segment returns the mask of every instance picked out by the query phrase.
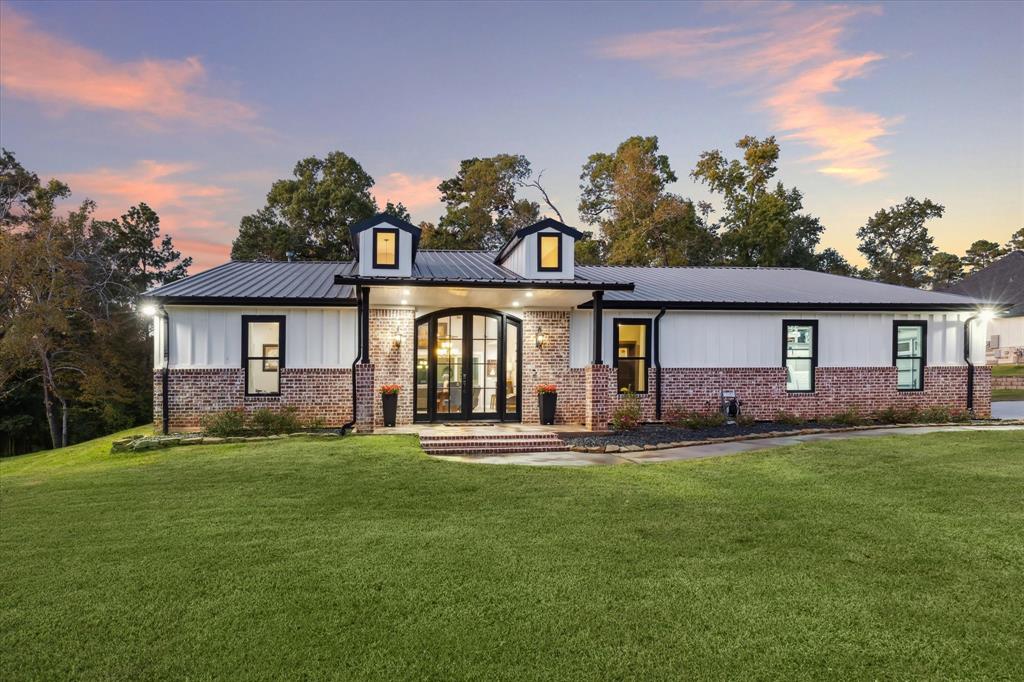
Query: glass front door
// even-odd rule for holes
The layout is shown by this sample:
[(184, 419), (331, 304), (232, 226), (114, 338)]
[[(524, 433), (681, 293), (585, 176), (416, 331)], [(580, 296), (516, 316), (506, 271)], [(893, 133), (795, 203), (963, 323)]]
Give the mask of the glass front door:
[(417, 421), (440, 421), (470, 419), (515, 420), (520, 419), (520, 385), (521, 325), (519, 320), (497, 312), (478, 310), (442, 311), (421, 318), (417, 321), (415, 370), (416, 386), (414, 401), (415, 417)]

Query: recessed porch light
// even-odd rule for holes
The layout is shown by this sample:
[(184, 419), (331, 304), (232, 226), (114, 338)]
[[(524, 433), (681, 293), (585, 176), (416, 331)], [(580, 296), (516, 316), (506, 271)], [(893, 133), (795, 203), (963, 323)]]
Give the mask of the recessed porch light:
[(407, 288), (405, 289), (403, 289), (403, 295), (408, 296), (411, 294), (411, 290)]
[(402, 305), (406, 305), (408, 304), (408, 300), (406, 299), (401, 299), (400, 304)]
[(518, 301), (513, 301), (512, 304), (513, 307), (518, 307), (520, 306), (520, 302)]
[(531, 298), (535, 295), (534, 294), (532, 291), (527, 291), (525, 294), (526, 297)]

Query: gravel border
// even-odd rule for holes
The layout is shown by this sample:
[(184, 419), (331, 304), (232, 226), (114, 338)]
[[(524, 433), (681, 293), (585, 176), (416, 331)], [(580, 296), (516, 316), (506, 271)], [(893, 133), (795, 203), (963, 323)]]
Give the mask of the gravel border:
[(598, 453), (637, 452), (742, 441), (749, 441), (790, 436), (889, 429), (925, 427), (1024, 425), (1024, 420), (974, 420), (976, 421), (958, 422), (892, 424), (877, 424), (861, 426), (839, 426), (828, 428), (821, 427), (754, 433), (725, 437), (655, 443), (618, 445), (613, 443), (604, 445), (585, 445), (569, 444), (569, 451)]

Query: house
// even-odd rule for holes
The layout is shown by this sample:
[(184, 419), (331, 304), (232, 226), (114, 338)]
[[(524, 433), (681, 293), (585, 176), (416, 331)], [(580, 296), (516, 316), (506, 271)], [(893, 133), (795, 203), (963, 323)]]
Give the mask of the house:
[(986, 267), (970, 275), (951, 287), (946, 291), (966, 295), (990, 303), (1004, 302), (1011, 306), (988, 324), (987, 336), (987, 359), (990, 364), (1024, 364), (1024, 251), (1016, 250)]
[(584, 234), (550, 218), (520, 230), (498, 252), (419, 249), (420, 228), (383, 213), (350, 227), (358, 258), (351, 262), (232, 262), (147, 292), (155, 317), (155, 417), (171, 430), (199, 428), (204, 414), (227, 409), (296, 406), (302, 416), (368, 431), (382, 424), (380, 385), (399, 384), (398, 424), (476, 420), (538, 423), (537, 385), (557, 385), (556, 423), (603, 429), (624, 390), (638, 394), (645, 420), (660, 420), (671, 410), (718, 410), (722, 391), (735, 391), (745, 414), (768, 420), (782, 410), (815, 419), (849, 409), (868, 412), (894, 405), (942, 405), (990, 414), (990, 372), (984, 366), (985, 322), (974, 299), (789, 268), (587, 266), (574, 264), (574, 243)]

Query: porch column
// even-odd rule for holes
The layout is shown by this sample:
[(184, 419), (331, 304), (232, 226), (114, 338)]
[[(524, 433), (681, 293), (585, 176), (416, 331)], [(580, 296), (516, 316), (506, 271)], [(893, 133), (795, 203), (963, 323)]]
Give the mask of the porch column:
[(602, 356), (603, 308), (603, 291), (593, 291), (593, 356), (592, 365), (603, 365)]
[(353, 417), (357, 431), (363, 433), (373, 432), (374, 426), (374, 400), (375, 396), (374, 385), (374, 367), (371, 363), (370, 354), (370, 288), (360, 285), (357, 289), (358, 305), (358, 333), (359, 347), (358, 351), (359, 361), (353, 369), (354, 375), (355, 398), (356, 408)]

